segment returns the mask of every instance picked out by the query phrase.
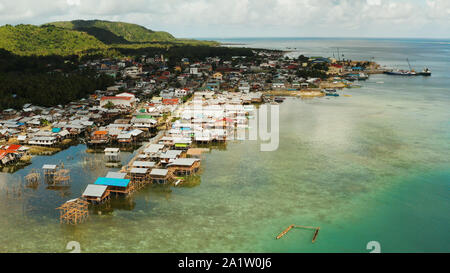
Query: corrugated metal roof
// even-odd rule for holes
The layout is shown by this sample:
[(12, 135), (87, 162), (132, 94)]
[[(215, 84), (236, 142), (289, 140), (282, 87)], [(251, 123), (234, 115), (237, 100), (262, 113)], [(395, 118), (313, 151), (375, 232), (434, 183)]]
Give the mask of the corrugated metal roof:
[(117, 153), (121, 150), (118, 148), (105, 148), (104, 152), (113, 153)]
[(86, 188), (82, 196), (97, 197), (101, 197), (104, 193), (106, 191), (107, 187), (106, 185), (103, 185), (89, 184)]
[(111, 172), (111, 171), (107, 173), (106, 177), (109, 178), (115, 178), (124, 179), (126, 175), (126, 173), (118, 172)]
[(166, 176), (168, 172), (168, 170), (166, 169), (152, 169), (151, 173), (149, 174), (151, 175), (162, 176)]
[(110, 178), (104, 177), (100, 177), (96, 180), (95, 184), (98, 185), (114, 186), (121, 187), (127, 187), (130, 182), (130, 180), (128, 179)]
[(130, 173), (135, 174), (145, 174), (149, 171), (148, 170), (147, 168), (132, 168), (130, 172)]
[(193, 165), (196, 161), (200, 161), (199, 159), (187, 158), (180, 158), (175, 160), (171, 163), (167, 165), (170, 166), (189, 166)]
[(150, 168), (155, 166), (155, 162), (143, 161), (134, 161), (132, 166), (135, 167), (148, 167)]

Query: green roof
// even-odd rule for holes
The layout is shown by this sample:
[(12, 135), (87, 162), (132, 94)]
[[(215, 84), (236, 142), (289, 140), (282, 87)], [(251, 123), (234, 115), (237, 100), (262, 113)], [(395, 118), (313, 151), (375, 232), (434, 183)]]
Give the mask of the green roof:
[(139, 119), (143, 119), (152, 118), (152, 116), (150, 115), (136, 115), (136, 118)]

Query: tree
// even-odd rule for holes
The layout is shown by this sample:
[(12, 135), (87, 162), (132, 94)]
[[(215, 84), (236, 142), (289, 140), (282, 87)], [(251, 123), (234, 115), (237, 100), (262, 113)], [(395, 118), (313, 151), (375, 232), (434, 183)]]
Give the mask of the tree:
[(104, 107), (104, 108), (109, 109), (113, 109), (115, 107), (114, 102), (113, 104), (110, 100)]

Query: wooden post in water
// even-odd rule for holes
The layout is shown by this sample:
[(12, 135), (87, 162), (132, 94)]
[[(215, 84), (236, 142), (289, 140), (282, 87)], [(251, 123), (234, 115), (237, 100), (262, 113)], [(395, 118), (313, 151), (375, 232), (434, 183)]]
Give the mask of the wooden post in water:
[(292, 224), (294, 225), (291, 225), (282, 232), (276, 237), (276, 239), (280, 239), (281, 238), (285, 235), (293, 228), (314, 229), (314, 234), (312, 239), (312, 243), (314, 243), (316, 241), (320, 228), (320, 227), (302, 226), (296, 225)]

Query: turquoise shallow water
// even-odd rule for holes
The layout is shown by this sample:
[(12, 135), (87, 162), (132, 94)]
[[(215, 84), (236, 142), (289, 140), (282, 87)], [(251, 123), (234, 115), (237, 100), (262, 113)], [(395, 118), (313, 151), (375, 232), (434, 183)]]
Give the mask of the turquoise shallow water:
[[(86, 185), (108, 171), (103, 165), (100, 155), (86, 154), (84, 145), (76, 146), (50, 157), (35, 157), (32, 165), (14, 174), (0, 174), (0, 189), (17, 183), (32, 168), (40, 168), (42, 164), (63, 161), (72, 171), (73, 182), (70, 188), (59, 191), (48, 190), (42, 185), (35, 191), (28, 191), (20, 200), (8, 199), (0, 192), (0, 232), (8, 235), (0, 237), (0, 252), (64, 252), (68, 241), (79, 241), (84, 252), (368, 252), (365, 245), (370, 241), (380, 241), (382, 252), (450, 252), (449, 236), (450, 128), (448, 56), (442, 55), (444, 48), (419, 51), (397, 40), (397, 47), (404, 47), (416, 54), (409, 58), (421, 63), (429, 54), (434, 55), (428, 63), (434, 73), (431, 78), (398, 78), (375, 74), (359, 89), (352, 89), (341, 92), (352, 97), (305, 99), (290, 98), (280, 105), (280, 146), (275, 152), (261, 152), (259, 141), (233, 141), (223, 150), (213, 149), (203, 160), (200, 186), (192, 188), (149, 187), (129, 199), (112, 201), (110, 208), (103, 208), (101, 216), (92, 211), (90, 221), (75, 227), (61, 226), (58, 222), (56, 207), (66, 200), (79, 196)], [(280, 240), (274, 238), (290, 224), (320, 226), (321, 230), (315, 244), (311, 244), (312, 232), (305, 230), (293, 230)], [(131, 153), (123, 153), (123, 162), (129, 160)], [(348, 51), (360, 52), (350, 46)], [(85, 157), (90, 159), (88, 164), (83, 163)]]

